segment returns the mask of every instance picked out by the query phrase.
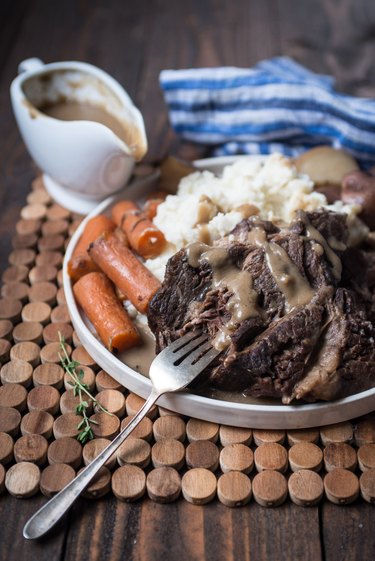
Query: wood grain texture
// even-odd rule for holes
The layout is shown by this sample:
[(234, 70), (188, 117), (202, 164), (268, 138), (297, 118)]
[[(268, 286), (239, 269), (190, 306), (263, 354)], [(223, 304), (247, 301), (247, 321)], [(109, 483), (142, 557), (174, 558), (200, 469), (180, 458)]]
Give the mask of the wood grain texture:
[[(171, 2), (164, 0), (140, 0), (136, 3), (112, 0), (105, 3), (96, 0), (77, 2), (66, 0), (58, 3), (45, 0), (4, 0), (0, 5), (0, 128), (3, 141), (0, 162), (0, 276), (8, 266), (7, 257), (11, 250), (11, 239), (17, 231), (20, 237), (15, 240), (16, 247), (34, 250), (30, 236), (43, 225), (37, 221), (33, 224), (19, 219), (20, 209), (25, 205), (35, 171), (17, 130), (11, 110), (8, 89), (20, 61), (30, 56), (38, 56), (47, 61), (77, 59), (94, 63), (110, 73), (123, 84), (144, 115), (149, 143), (148, 161), (158, 160), (168, 152), (190, 159), (207, 154), (206, 148), (180, 142), (169, 126), (164, 103), (158, 84), (160, 69), (196, 66), (235, 65), (247, 67), (266, 57), (287, 53), (316, 71), (335, 73), (340, 87), (352, 92), (372, 94), (375, 90), (374, 28), (375, 4), (369, 0), (307, 0), (301, 3), (290, 0), (260, 0), (229, 2), (218, 0)], [(264, 509), (253, 501), (244, 508), (232, 510), (215, 501), (201, 508), (179, 500), (169, 505), (160, 505), (148, 499), (130, 505), (109, 496), (95, 503), (81, 498), (69, 516), (48, 536), (39, 542), (27, 542), (20, 537), (24, 523), (46, 499), (38, 495), (23, 504), (4, 493), (0, 498), (1, 543), (0, 558), (12, 561), (26, 558), (31, 561), (100, 559), (113, 561), (198, 560), (223, 561), (259, 559), (286, 560), (294, 559), (335, 561), (370, 560), (374, 559), (375, 539), (374, 534), (375, 508), (361, 501), (344, 508), (325, 502), (308, 510), (287, 502), (277, 509)], [(44, 231), (44, 237), (51, 242), (50, 237), (61, 233)], [(42, 358), (54, 361), (48, 349), (42, 353)], [(49, 302), (56, 300), (56, 289), (52, 290)]]

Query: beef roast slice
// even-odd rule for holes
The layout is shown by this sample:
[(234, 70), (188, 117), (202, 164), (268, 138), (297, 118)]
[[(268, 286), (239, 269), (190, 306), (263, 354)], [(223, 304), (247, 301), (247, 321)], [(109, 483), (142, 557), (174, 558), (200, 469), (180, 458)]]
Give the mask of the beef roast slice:
[[(347, 235), (345, 216), (325, 211), (306, 214), (301, 211), (289, 228), (255, 218), (242, 221), (229, 236), (215, 242), (216, 246), (225, 248), (235, 266), (250, 273), (253, 287), (257, 294), (257, 313), (242, 322), (232, 334), (229, 348), (203, 373), (212, 387), (233, 391), (241, 391), (251, 395), (281, 397), (285, 403), (294, 398), (314, 399), (329, 399), (367, 387), (375, 382), (373, 344), (369, 343), (374, 335), (374, 328), (366, 314), (364, 295), (359, 288), (361, 275), (345, 269), (345, 258), (342, 279), (348, 285), (344, 291), (341, 287), (330, 258), (307, 236), (306, 224), (310, 224), (332, 243), (338, 256), (342, 258)], [(217, 289), (212, 287), (212, 268), (205, 261), (197, 267), (189, 266), (187, 250), (181, 250), (168, 261), (163, 285), (150, 303), (148, 315), (150, 327), (156, 336), (157, 352), (191, 328), (195, 327), (208, 332), (213, 339), (231, 318), (226, 305), (232, 294), (224, 287)], [(302, 275), (314, 289), (314, 297), (305, 305), (288, 312), (284, 294), (280, 291), (267, 264), (264, 249), (256, 245), (249, 234), (254, 228), (263, 229), (267, 239), (281, 246)]]

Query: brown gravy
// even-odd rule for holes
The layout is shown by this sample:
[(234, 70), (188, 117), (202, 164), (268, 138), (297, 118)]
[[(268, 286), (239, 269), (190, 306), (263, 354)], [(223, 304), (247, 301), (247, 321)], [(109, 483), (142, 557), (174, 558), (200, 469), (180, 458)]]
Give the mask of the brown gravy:
[(145, 147), (139, 131), (135, 125), (129, 123), (125, 124), (103, 108), (99, 106), (73, 101), (65, 100), (54, 104), (50, 104), (40, 107), (39, 111), (53, 118), (66, 121), (75, 121), (80, 120), (97, 122), (106, 126), (114, 132), (129, 148), (132, 154), (136, 160), (141, 159), (145, 152)]

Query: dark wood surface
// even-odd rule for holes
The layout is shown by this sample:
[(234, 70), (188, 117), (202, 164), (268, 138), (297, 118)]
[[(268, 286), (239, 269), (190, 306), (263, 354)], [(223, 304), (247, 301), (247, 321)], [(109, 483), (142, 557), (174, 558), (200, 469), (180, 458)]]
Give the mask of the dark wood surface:
[[(19, 136), (10, 106), (9, 85), (16, 74), (18, 62), (35, 55), (47, 62), (72, 59), (88, 61), (101, 67), (120, 81), (143, 112), (150, 146), (147, 161), (157, 161), (169, 152), (188, 159), (206, 154), (205, 148), (180, 142), (170, 129), (166, 111), (158, 84), (160, 69), (199, 66), (234, 65), (248, 67), (263, 58), (281, 54), (291, 55), (314, 70), (334, 74), (340, 89), (360, 95), (375, 95), (375, 3), (371, 0), (171, 0), (101, 1), (1, 0), (0, 6), (0, 273), (5, 269), (15, 225), (36, 171)], [(0, 498), (0, 560), (89, 560), (208, 560), (223, 561), (259, 559), (284, 560), (369, 561), (375, 559), (375, 509), (362, 501), (348, 507), (338, 507), (323, 501), (319, 507), (303, 508), (288, 503), (277, 509), (262, 508), (254, 503), (240, 509), (229, 509), (216, 502), (204, 507), (192, 506), (181, 499), (172, 505), (159, 505), (147, 499), (135, 504), (123, 504), (111, 497), (93, 502), (82, 499), (63, 522), (46, 538), (38, 542), (28, 542), (22, 538), (22, 528), (27, 519), (46, 500), (41, 497), (20, 501), (3, 494)]]

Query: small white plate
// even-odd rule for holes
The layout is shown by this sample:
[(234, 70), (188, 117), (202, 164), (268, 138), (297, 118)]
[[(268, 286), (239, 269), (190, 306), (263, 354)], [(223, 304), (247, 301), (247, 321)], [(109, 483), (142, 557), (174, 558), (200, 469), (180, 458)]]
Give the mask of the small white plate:
[[(245, 403), (213, 399), (194, 394), (187, 391), (163, 396), (159, 401), (160, 406), (185, 415), (234, 426), (269, 429), (294, 429), (325, 425), (343, 421), (366, 414), (375, 409), (375, 388), (336, 401), (294, 405), (266, 404), (260, 400), (254, 400), (256, 403)], [(149, 379), (126, 365), (117, 357), (108, 351), (90, 330), (86, 319), (76, 304), (73, 294), (71, 282), (67, 272), (67, 265), (86, 223), (91, 217), (101, 213), (106, 213), (118, 198), (138, 199), (145, 195), (150, 189), (150, 180), (145, 179), (130, 187), (120, 195), (108, 198), (95, 208), (85, 219), (74, 234), (66, 250), (63, 269), (63, 278), (66, 301), (76, 333), (84, 346), (100, 367), (131, 391), (145, 398), (150, 394), (151, 386)], [(233, 162), (239, 157), (225, 157), (195, 161), (196, 168), (220, 172), (223, 166)]]

